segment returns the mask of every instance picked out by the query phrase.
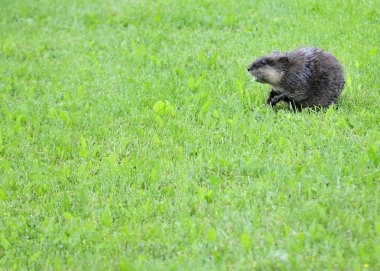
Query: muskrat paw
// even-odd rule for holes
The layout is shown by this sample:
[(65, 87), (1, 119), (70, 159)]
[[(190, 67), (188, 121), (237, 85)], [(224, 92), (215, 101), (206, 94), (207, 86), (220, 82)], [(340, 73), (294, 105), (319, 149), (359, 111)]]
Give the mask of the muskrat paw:
[(273, 98), (269, 96), (267, 99), (267, 102), (266, 100), (267, 105), (269, 105), (273, 106), (272, 99)]
[(268, 97), (267, 99), (267, 103), (266, 101), (267, 105), (273, 106), (272, 107), (276, 105), (277, 103), (277, 101), (272, 97)]

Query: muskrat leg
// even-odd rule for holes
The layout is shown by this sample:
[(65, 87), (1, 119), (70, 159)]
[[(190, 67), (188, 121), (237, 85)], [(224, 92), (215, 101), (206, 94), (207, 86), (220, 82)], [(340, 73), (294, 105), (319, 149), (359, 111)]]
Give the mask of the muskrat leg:
[(277, 91), (273, 88), (271, 88), (270, 91), (269, 95), (267, 99), (267, 104), (270, 105), (271, 105), (272, 101), (272, 99), (276, 96), (280, 94), (281, 93)]
[(271, 97), (268, 104), (272, 106), (272, 107), (276, 105), (279, 101), (284, 100), (288, 101), (287, 100), (289, 99), (287, 98), (285, 93), (282, 93), (276, 96), (272, 97)]
[(281, 92), (278, 91), (272, 87), (271, 89), (270, 87), (270, 90), (269, 97), (273, 98), (275, 96), (279, 95)]

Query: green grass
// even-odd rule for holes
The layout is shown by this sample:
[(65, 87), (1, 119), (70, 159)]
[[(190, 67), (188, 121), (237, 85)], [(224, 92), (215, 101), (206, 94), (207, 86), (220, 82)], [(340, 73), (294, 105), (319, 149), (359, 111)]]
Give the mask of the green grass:
[[(380, 4), (379, 0), (353, 1), (326, 0), (322, 1), (179, 1), (173, 0), (151, 1), (44, 1), (0, 0), (0, 270), (380, 270), (380, 171), (379, 107), (380, 41)], [(304, 45), (320, 47), (336, 55), (345, 68), (346, 84), (339, 106), (323, 112), (292, 113), (282, 105), (273, 110), (265, 105), (268, 86), (252, 83), (245, 67), (255, 58), (275, 50), (288, 51)]]

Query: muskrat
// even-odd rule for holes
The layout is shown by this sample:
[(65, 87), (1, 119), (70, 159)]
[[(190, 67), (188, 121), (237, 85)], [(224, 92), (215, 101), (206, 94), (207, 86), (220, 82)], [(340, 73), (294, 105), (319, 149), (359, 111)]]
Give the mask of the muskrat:
[(288, 104), (294, 109), (301, 110), (302, 108), (319, 107), (325, 108), (338, 101), (340, 95), (345, 84), (342, 66), (336, 58), (331, 54), (320, 49), (311, 47), (305, 47), (289, 52), (282, 53), (275, 52), (257, 59), (248, 67), (248, 71), (254, 78), (258, 82), (271, 85), (269, 96), (267, 99), (267, 104), (274, 106), (281, 100)]

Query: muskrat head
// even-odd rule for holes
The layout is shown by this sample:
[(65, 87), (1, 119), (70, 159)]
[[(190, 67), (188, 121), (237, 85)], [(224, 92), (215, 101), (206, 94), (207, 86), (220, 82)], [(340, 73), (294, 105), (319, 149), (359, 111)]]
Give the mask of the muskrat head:
[(289, 63), (289, 58), (284, 54), (278, 53), (274, 53), (268, 56), (262, 57), (256, 60), (248, 66), (248, 71), (254, 78), (257, 82), (269, 84), (274, 86), (279, 85), (281, 81)]

